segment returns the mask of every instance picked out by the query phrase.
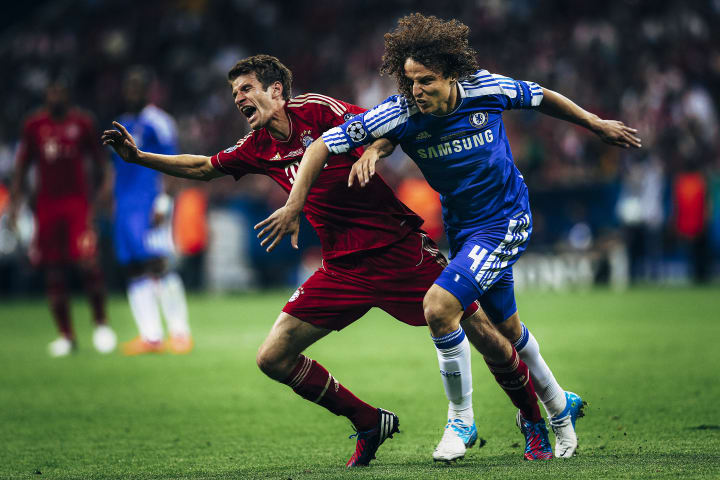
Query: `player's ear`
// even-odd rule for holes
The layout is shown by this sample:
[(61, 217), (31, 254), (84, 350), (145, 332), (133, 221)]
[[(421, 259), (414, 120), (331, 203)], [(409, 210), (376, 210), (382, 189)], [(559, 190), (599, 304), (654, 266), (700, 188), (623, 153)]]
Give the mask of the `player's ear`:
[(273, 83), (272, 88), (272, 93), (273, 97), (277, 98), (283, 96), (283, 86), (281, 82), (277, 81)]

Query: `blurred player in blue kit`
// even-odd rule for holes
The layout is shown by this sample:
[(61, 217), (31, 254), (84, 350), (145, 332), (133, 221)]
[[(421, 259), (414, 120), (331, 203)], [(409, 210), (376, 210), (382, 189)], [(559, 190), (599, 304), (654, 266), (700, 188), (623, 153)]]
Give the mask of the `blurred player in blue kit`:
[[(642, 146), (637, 131), (618, 121), (601, 119), (581, 108), (564, 96), (528, 81), (518, 81), (479, 69), (475, 52), (468, 44), (469, 28), (456, 20), (446, 21), (416, 13), (400, 19), (396, 29), (385, 35), (385, 50), (381, 72), (395, 77), (400, 91), (377, 106), (328, 131), (307, 149), (287, 204), (263, 222), (272, 246), (284, 235), (297, 235), (299, 210), (304, 203), (311, 185), (331, 155), (338, 155), (381, 138), (389, 139), (415, 161), (432, 187), (440, 193), (445, 227), (450, 245), (450, 262), (425, 295), (424, 311), (441, 363), (463, 332), (460, 321), (463, 310), (476, 299), (496, 326), (514, 345), (520, 358), (528, 365), (535, 389), (546, 410), (556, 438), (555, 456), (571, 457), (578, 447), (574, 421), (582, 414), (583, 400), (577, 395), (562, 389), (540, 354), (538, 342), (519, 318), (514, 295), (512, 266), (526, 249), (533, 228), (527, 189), (520, 171), (515, 167), (502, 120), (502, 112), (512, 109), (533, 109), (587, 128), (607, 143), (626, 148)], [(526, 458), (532, 458), (534, 441), (546, 427), (539, 413), (528, 419), (518, 411), (517, 424), (526, 437)], [(368, 149), (358, 161), (349, 178), (349, 184), (366, 185), (375, 172), (377, 153)], [(448, 425), (470, 425), (473, 421), (471, 414), (458, 418), (449, 417)], [(434, 456), (442, 456), (445, 441), (452, 442), (453, 430), (448, 428)]]
[[(113, 161), (115, 172), (115, 217), (114, 244), (118, 261), (126, 270), (128, 299), (140, 336), (122, 345), (123, 354), (131, 355), (169, 351), (180, 354), (191, 352), (193, 346), (183, 283), (179, 275), (169, 269), (168, 260), (173, 254), (171, 225), (172, 201), (163, 191), (161, 174), (155, 170), (125, 162), (113, 151)], [(150, 82), (150, 72), (140, 67), (136, 67), (128, 71), (123, 84), (123, 92), (128, 112), (119, 118), (144, 150), (164, 154), (175, 154), (177, 150), (177, 128), (171, 116), (158, 107), (147, 102), (147, 92)], [(161, 317), (161, 311), (166, 320), (169, 336), (165, 342)]]

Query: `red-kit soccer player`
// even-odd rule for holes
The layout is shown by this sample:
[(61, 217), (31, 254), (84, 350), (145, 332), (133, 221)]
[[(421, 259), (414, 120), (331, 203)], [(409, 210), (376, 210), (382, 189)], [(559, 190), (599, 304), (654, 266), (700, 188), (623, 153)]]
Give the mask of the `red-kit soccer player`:
[[(421, 229), (422, 219), (400, 202), (380, 177), (376, 176), (365, 188), (370, 188), (371, 195), (357, 196), (347, 188), (347, 179), (362, 151), (332, 157), (323, 170), (309, 195), (304, 212), (321, 239), (323, 264), (295, 293), (285, 305), (257, 355), (258, 366), (268, 376), (291, 387), (298, 395), (350, 420), (359, 433), (355, 452), (347, 463), (349, 467), (368, 464), (383, 441), (398, 431), (399, 418), (391, 412), (373, 407), (355, 396), (319, 363), (301, 354), (305, 349), (334, 330), (340, 330), (361, 317), (372, 307), (380, 308), (406, 324), (425, 327), (422, 297), (445, 265), (445, 259)], [(239, 178), (247, 174), (268, 175), (289, 193), (305, 149), (329, 127), (337, 125), (365, 109), (322, 95), (308, 94), (290, 98), (291, 72), (274, 57), (259, 55), (238, 62), (228, 75), (236, 106), (247, 119), (253, 131), (233, 146), (211, 157), (196, 155), (159, 155), (138, 150), (133, 139), (122, 125), (115, 123), (117, 130), (104, 131), (103, 141), (114, 148), (122, 158), (172, 175), (203, 180), (229, 175)], [(473, 315), (468, 337), (484, 346), (491, 360), (503, 364), (517, 358), (511, 346), (478, 312)], [(523, 384), (509, 395), (527, 411), (538, 409), (526, 365), (515, 364), (499, 381)], [(457, 384), (453, 375), (443, 376), (450, 404), (471, 401), (472, 386)], [(388, 141), (368, 146), (384, 156), (394, 148)], [(456, 348), (469, 348), (467, 339)]]
[(94, 347), (103, 354), (114, 350), (116, 343), (115, 334), (107, 324), (104, 283), (98, 260), (96, 235), (92, 226), (89, 173), (86, 168), (88, 160), (100, 178), (99, 196), (107, 196), (110, 187), (105, 174), (107, 159), (97, 138), (93, 119), (86, 113), (70, 105), (66, 80), (57, 77), (47, 88), (45, 107), (27, 118), (24, 125), (11, 187), (10, 226), (14, 228), (25, 187), (25, 179), (31, 165), (36, 165), (37, 189), (34, 209), (36, 224), (36, 231), (30, 258), (44, 269), (47, 298), (61, 337), (49, 344), (49, 353), (56, 357), (68, 355), (77, 347), (71, 319), (66, 268), (71, 266), (80, 269), (96, 327), (93, 334)]

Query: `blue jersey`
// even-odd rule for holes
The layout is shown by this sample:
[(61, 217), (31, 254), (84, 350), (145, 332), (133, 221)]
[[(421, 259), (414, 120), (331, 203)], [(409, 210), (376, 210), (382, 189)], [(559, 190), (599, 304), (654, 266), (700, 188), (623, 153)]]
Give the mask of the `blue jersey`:
[(347, 121), (342, 125), (325, 132), (322, 138), (332, 154), (339, 154), (383, 136), (400, 144), (405, 153), (415, 161), (432, 187), (440, 193), (446, 230), (452, 243), (459, 242), (474, 231), (525, 215), (529, 210), (527, 189), (522, 176), (514, 164), (502, 118), (503, 110), (537, 107), (543, 99), (542, 88), (534, 82), (521, 81), (479, 70), (467, 79), (458, 83), (460, 101), (456, 109), (445, 116), (423, 114), (402, 95), (394, 95), (372, 109)]
[[(153, 227), (153, 212), (155, 200), (161, 190), (161, 174), (156, 170), (123, 161), (119, 156), (113, 154), (115, 173), (115, 204), (114, 246), (119, 263), (124, 264), (147, 260), (151, 258), (166, 257), (172, 254), (172, 237), (169, 222)], [(163, 154), (177, 154), (177, 132), (174, 120), (167, 113), (150, 104), (137, 115), (122, 115), (119, 120), (133, 137), (138, 147), (144, 151)]]
[[(126, 114), (120, 117), (118, 121), (125, 126), (128, 131), (133, 137), (139, 149), (149, 152), (171, 155), (177, 153), (177, 131), (174, 120), (164, 111), (153, 105), (148, 105), (137, 115)], [(115, 171), (115, 197), (117, 208), (134, 205), (151, 205), (161, 188), (161, 177), (158, 171), (142, 166), (123, 161), (117, 154), (113, 152), (113, 159)]]

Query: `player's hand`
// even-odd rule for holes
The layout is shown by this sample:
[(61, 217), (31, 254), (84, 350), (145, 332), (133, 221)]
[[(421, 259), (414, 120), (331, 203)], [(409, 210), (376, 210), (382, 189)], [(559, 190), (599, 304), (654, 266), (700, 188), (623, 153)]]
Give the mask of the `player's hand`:
[(254, 230), (262, 229), (257, 236), (258, 240), (262, 238), (260, 245), (264, 247), (269, 244), (266, 251), (271, 252), (284, 236), (290, 235), (291, 244), (293, 248), (298, 249), (299, 221), (299, 212), (291, 209), (287, 206), (283, 206), (272, 214), (266, 219), (255, 225)]
[(642, 145), (641, 140), (637, 134), (638, 130), (625, 125), (623, 122), (615, 120), (602, 120), (601, 118), (593, 128), (596, 134), (606, 143), (624, 148), (640, 148)]
[(136, 163), (139, 157), (138, 148), (133, 138), (122, 124), (113, 120), (113, 126), (115, 126), (117, 130), (106, 130), (103, 132), (102, 139), (103, 145), (107, 145), (113, 148), (120, 157), (124, 160), (131, 163)]
[(376, 163), (380, 157), (378, 153), (375, 149), (367, 148), (360, 158), (352, 165), (348, 180), (348, 187), (352, 187), (355, 183), (357, 181), (361, 187), (365, 186), (375, 174), (375, 167)]
[(169, 219), (172, 207), (172, 200), (168, 194), (164, 193), (160, 193), (154, 200), (151, 212), (151, 224), (154, 228), (159, 226)]

